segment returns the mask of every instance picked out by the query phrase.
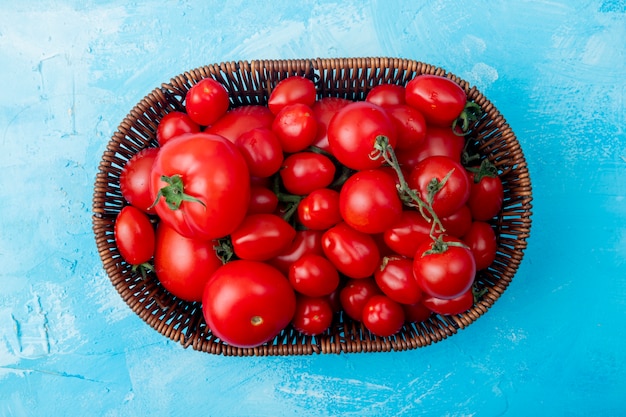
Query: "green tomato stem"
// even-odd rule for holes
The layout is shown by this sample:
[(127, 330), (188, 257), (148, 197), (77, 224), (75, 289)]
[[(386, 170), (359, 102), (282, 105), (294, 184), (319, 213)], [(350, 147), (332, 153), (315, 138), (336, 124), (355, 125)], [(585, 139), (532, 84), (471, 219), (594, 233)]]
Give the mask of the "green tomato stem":
[(162, 181), (168, 184), (160, 189), (158, 192), (155, 200), (151, 207), (153, 207), (157, 204), (161, 197), (165, 198), (165, 201), (168, 207), (172, 210), (178, 210), (183, 201), (200, 203), (202, 206), (206, 207), (205, 203), (197, 198), (184, 193), (184, 186), (181, 175), (176, 174), (170, 177), (164, 175), (160, 177)]

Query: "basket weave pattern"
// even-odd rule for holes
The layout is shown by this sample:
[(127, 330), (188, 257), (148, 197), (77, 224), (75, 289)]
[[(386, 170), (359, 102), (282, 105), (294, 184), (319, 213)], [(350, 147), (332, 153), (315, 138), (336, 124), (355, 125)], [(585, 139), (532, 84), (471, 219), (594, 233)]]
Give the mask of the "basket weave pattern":
[[(102, 156), (94, 187), (92, 220), (96, 243), (104, 267), (114, 287), (130, 308), (155, 330), (186, 347), (214, 354), (243, 356), (258, 355), (304, 355), (320, 353), (403, 351), (426, 346), (444, 339), (469, 325), (486, 312), (508, 287), (521, 262), (530, 232), (532, 191), (525, 158), (515, 135), (503, 117), (491, 102), (467, 82), (440, 68), (413, 60), (390, 58), (272, 60), (244, 62), (229, 62), (205, 66), (180, 74), (152, 91), (135, 106), (119, 125)], [(422, 323), (405, 324), (399, 333), (392, 337), (382, 338), (371, 335), (361, 323), (352, 320), (344, 314), (336, 318), (330, 330), (319, 336), (311, 337), (302, 335), (289, 326), (272, 341), (257, 348), (236, 348), (223, 343), (212, 334), (204, 321), (200, 304), (182, 301), (165, 290), (151, 272), (145, 280), (122, 259), (116, 247), (113, 233), (115, 217), (126, 203), (120, 192), (119, 179), (122, 168), (129, 159), (143, 148), (157, 145), (156, 136), (157, 125), (164, 115), (175, 110), (184, 111), (184, 101), (187, 91), (202, 78), (211, 77), (222, 83), (229, 92), (232, 107), (254, 104), (265, 105), (272, 89), (281, 80), (293, 75), (305, 76), (315, 81), (319, 97), (333, 96), (362, 101), (373, 86), (386, 83), (404, 85), (419, 74), (434, 74), (449, 77), (465, 90), (469, 99), (477, 103), (484, 110), (469, 136), (470, 144), (497, 167), (504, 187), (504, 203), (500, 214), (490, 222), (496, 228), (497, 246), (496, 259), (492, 266), (478, 273), (476, 280), (478, 288), (488, 290), (473, 308), (463, 314), (451, 316), (433, 315)]]

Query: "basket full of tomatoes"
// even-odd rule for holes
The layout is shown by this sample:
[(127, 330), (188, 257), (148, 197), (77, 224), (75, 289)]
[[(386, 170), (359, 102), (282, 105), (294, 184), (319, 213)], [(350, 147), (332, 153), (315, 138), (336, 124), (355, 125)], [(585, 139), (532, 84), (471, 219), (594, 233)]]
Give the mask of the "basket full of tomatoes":
[(186, 347), (210, 353), (236, 356), (398, 351), (418, 348), (446, 339), (484, 314), (508, 287), (522, 259), (530, 229), (532, 191), (525, 158), (514, 133), (494, 105), (469, 83), (438, 67), (412, 60), (387, 58), (352, 58), (230, 62), (205, 66), (180, 74), (152, 91), (131, 110), (111, 138), (100, 162), (93, 195), (93, 228), (100, 257), (111, 282), (128, 306), (155, 330)]

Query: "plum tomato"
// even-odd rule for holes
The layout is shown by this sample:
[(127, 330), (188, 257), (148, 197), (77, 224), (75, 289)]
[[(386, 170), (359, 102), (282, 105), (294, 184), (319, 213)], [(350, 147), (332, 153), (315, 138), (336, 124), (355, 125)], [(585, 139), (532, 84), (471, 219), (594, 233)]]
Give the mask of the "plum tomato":
[(422, 300), (422, 304), (431, 311), (437, 314), (444, 315), (454, 315), (463, 313), (472, 308), (474, 301), (474, 297), (472, 287), (458, 296), (451, 299), (442, 299), (434, 297), (427, 297)]
[(261, 127), (271, 129), (274, 116), (270, 110), (266, 106), (258, 105), (246, 105), (231, 109), (214, 123), (203, 131), (205, 132), (219, 135), (234, 143), (239, 136), (247, 131)]
[(380, 252), (377, 244), (372, 235), (357, 231), (349, 226), (344, 221), (327, 230), (322, 237), (322, 246), (325, 256), (331, 261), (338, 271), (351, 278), (364, 278), (372, 276), (379, 265), (380, 259)]
[(294, 290), (301, 294), (313, 297), (318, 297), (328, 295), (337, 289), (340, 280), (338, 272), (332, 263), (323, 256), (314, 254), (305, 254), (291, 265), (288, 278)]
[(325, 151), (330, 151), (330, 147), (328, 142), (327, 129), (330, 121), (339, 110), (351, 102), (350, 100), (338, 97), (323, 97), (316, 101), (311, 108), (317, 123), (317, 129), (316, 138), (313, 145)]
[(238, 258), (247, 260), (260, 261), (268, 260), (278, 255), (287, 249), (291, 244), (296, 234), (295, 229), (286, 221), (280, 217), (274, 214), (260, 213), (262, 214), (253, 214), (246, 216), (239, 226), (230, 234), (231, 241), (234, 253)]
[(362, 321), (366, 328), (373, 334), (380, 337), (386, 337), (391, 336), (400, 331), (405, 321), (404, 311), (400, 304), (385, 295), (375, 295), (366, 302), (363, 308)]
[(424, 116), (426, 120), (429, 124), (441, 126), (451, 127), (453, 123), (461, 114), (466, 106), (467, 98), (465, 91), (456, 83), (450, 79), (442, 76), (427, 74), (423, 74), (417, 76), (408, 82), (405, 88), (405, 95), (406, 103), (420, 111)]
[(272, 113), (276, 115), (286, 106), (298, 103), (306, 105), (310, 107), (315, 103), (317, 95), (314, 82), (311, 80), (302, 76), (291, 76), (280, 81), (274, 88), (270, 94), (268, 101), (267, 106)]
[(422, 292), (413, 274), (413, 259), (396, 257), (384, 257), (380, 266), (376, 271), (374, 275), (375, 281), (383, 293), (396, 302), (403, 304), (413, 304), (418, 302), (422, 296)]
[(118, 249), (123, 259), (130, 265), (140, 265), (149, 261), (153, 256), (155, 248), (155, 234), (153, 226), (147, 214), (134, 206), (128, 205), (123, 208), (117, 215), (114, 227), (114, 238)]
[(495, 260), (497, 249), (497, 240), (495, 232), (491, 225), (483, 221), (475, 221), (472, 222), (468, 232), (462, 237), (463, 242), (469, 247), (474, 257), (477, 270), (481, 270), (490, 266)]
[(296, 230), (296, 234), (290, 246), (284, 251), (267, 262), (280, 270), (283, 274), (288, 275), (289, 269), (294, 262), (306, 254), (312, 254), (323, 255), (322, 242), (323, 231), (305, 229), (303, 230)]
[(431, 156), (446, 156), (460, 163), (465, 146), (465, 138), (456, 134), (450, 127), (428, 126), (423, 142), (412, 151), (415, 161), (418, 162)]
[(400, 219), (383, 233), (383, 238), (386, 245), (397, 254), (408, 257), (413, 258), (421, 244), (430, 241), (431, 224), (417, 211), (407, 209), (402, 212)]
[(345, 314), (354, 320), (362, 321), (363, 309), (367, 301), (372, 297), (376, 295), (381, 295), (382, 293), (372, 277), (364, 279), (349, 279), (341, 289), (339, 295), (340, 304)]
[(321, 188), (313, 191), (302, 199), (298, 204), (297, 213), (299, 222), (308, 229), (319, 230), (325, 230), (339, 223), (342, 219), (339, 208), (339, 192), (328, 188)]
[(419, 111), (412, 107), (402, 104), (391, 106), (384, 108), (395, 126), (397, 137), (397, 142), (395, 148), (400, 151), (409, 149), (420, 146), (423, 142), (426, 136), (427, 128), (425, 119)]
[(234, 142), (247, 162), (251, 177), (252, 176), (263, 178), (269, 177), (276, 173), (280, 168), (284, 159), (282, 147), (280, 142), (274, 133), (269, 129), (261, 127), (255, 128), (241, 134)]
[(289, 153), (293, 153), (304, 150), (308, 147), (315, 141), (317, 132), (317, 122), (310, 106), (299, 103), (284, 106), (276, 116), (272, 124), (272, 129), (279, 141), (284, 152)]
[(153, 165), (159, 151), (159, 148), (145, 148), (132, 156), (122, 169), (119, 180), (120, 184), (120, 190), (125, 200), (130, 204), (149, 214), (154, 214), (155, 210), (152, 206), (154, 202), (154, 198), (150, 191), (150, 178)]
[(488, 221), (497, 215), (502, 208), (504, 196), (502, 181), (497, 174), (497, 168), (486, 159), (482, 162), (480, 167), (475, 167), (473, 171), (468, 172), (471, 184), (470, 193), (468, 204), (474, 220)]
[(468, 205), (463, 205), (459, 210), (448, 216), (444, 217), (440, 219), (443, 227), (447, 235), (457, 237), (459, 238), (465, 235), (469, 229), (472, 223), (472, 218), (470, 210)]
[(405, 86), (394, 84), (379, 84), (381, 85), (374, 86), (367, 94), (365, 101), (375, 104), (382, 107), (386, 107), (398, 105), (402, 105), (406, 103), (405, 96)]
[(189, 115), (180, 111), (172, 111), (164, 116), (159, 122), (157, 127), (156, 138), (160, 146), (164, 145), (168, 141), (183, 134), (200, 132), (201, 129), (199, 124), (193, 121)]
[(226, 113), (230, 104), (228, 92), (221, 83), (211, 78), (204, 78), (190, 88), (185, 97), (185, 109), (190, 118), (196, 123), (203, 126), (208, 126), (212, 124)]
[(297, 195), (306, 195), (315, 190), (327, 187), (331, 184), (335, 176), (336, 168), (333, 162), (328, 156), (313, 152), (306, 151), (292, 154), (286, 157), (279, 172), (284, 187), (289, 193)]
[(277, 195), (267, 187), (254, 185), (250, 189), (250, 201), (247, 214), (274, 213), (278, 206), (279, 201)]
[(404, 311), (405, 315), (405, 323), (415, 323), (422, 322), (428, 319), (433, 312), (429, 309), (420, 301), (420, 302), (411, 305), (405, 304), (401, 305)]
[(301, 295), (297, 295), (296, 300), (296, 307), (294, 316), (292, 320), (292, 326), (299, 332), (308, 336), (315, 336), (323, 333), (329, 328), (332, 323), (334, 315), (333, 309), (328, 299), (324, 297), (310, 297)]

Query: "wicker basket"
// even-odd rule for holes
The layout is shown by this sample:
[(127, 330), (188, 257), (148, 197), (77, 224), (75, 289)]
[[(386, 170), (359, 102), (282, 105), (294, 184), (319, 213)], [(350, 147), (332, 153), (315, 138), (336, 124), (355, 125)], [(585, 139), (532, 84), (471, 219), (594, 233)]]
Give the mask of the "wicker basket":
[[(186, 347), (215, 354), (243, 356), (256, 355), (304, 355), (320, 353), (403, 351), (426, 346), (444, 339), (469, 325), (485, 313), (504, 292), (514, 276), (522, 259), (531, 224), (531, 184), (524, 156), (515, 135), (503, 117), (490, 101), (467, 82), (440, 68), (413, 60), (390, 58), (275, 60), (213, 64), (189, 71), (175, 77), (150, 93), (135, 106), (121, 123), (109, 142), (103, 155), (96, 178), (93, 199), (93, 229), (98, 250), (105, 269), (113, 285), (130, 308), (155, 330)], [(316, 337), (303, 336), (289, 326), (272, 341), (258, 348), (236, 348), (223, 343), (213, 335), (204, 322), (200, 304), (181, 301), (166, 291), (151, 273), (144, 279), (122, 260), (116, 247), (113, 234), (115, 217), (125, 204), (119, 188), (119, 178), (122, 167), (135, 154), (145, 147), (156, 146), (155, 134), (159, 120), (170, 111), (185, 109), (183, 103), (188, 89), (203, 78), (211, 77), (222, 83), (228, 90), (232, 107), (253, 104), (265, 104), (273, 87), (281, 80), (292, 75), (303, 75), (315, 81), (319, 97), (334, 96), (363, 101), (371, 87), (385, 83), (403, 85), (416, 76), (424, 73), (442, 75), (458, 83), (483, 110), (483, 114), (470, 135), (472, 144), (498, 168), (505, 190), (504, 203), (500, 214), (491, 222), (496, 229), (498, 246), (496, 259), (491, 267), (478, 273), (476, 280), (478, 287), (487, 291), (472, 309), (463, 314), (452, 316), (433, 315), (424, 322), (405, 325), (396, 336), (384, 338), (373, 336), (360, 324), (343, 315), (338, 317), (328, 332)]]

